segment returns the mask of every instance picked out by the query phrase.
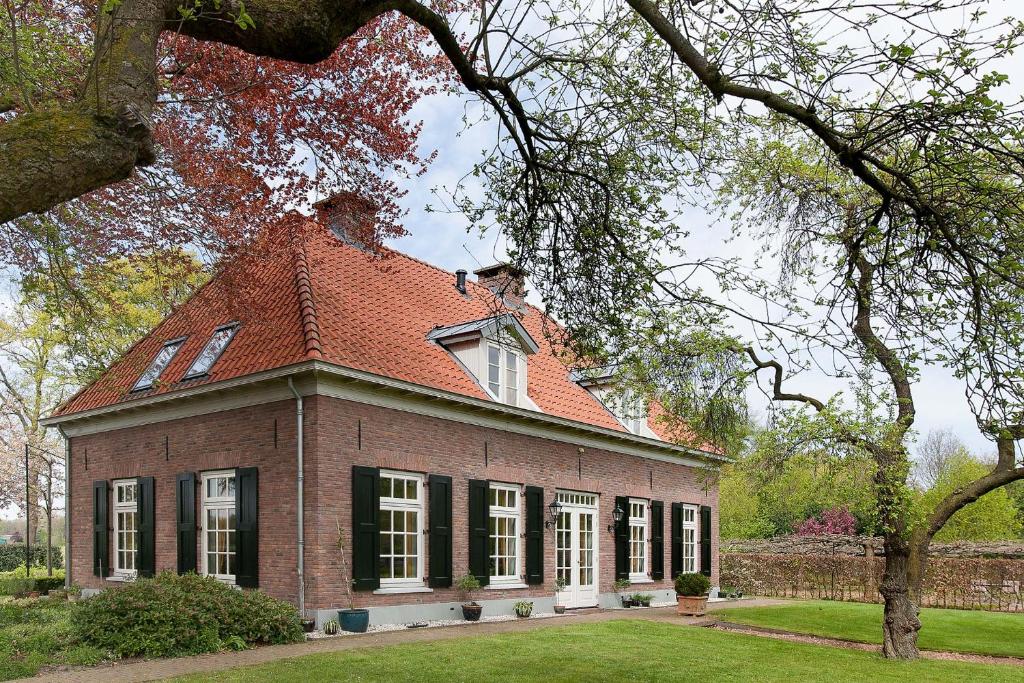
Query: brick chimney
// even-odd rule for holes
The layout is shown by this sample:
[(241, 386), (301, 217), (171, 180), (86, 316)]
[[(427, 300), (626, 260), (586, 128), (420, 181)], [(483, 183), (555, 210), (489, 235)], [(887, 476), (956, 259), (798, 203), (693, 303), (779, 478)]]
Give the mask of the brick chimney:
[(360, 249), (373, 248), (379, 244), (381, 238), (378, 234), (376, 216), (380, 208), (375, 202), (355, 192), (341, 191), (313, 205), (316, 211), (316, 220), (327, 227), (341, 240)]
[(510, 304), (521, 305), (526, 295), (525, 284), (525, 274), (519, 269), (507, 263), (500, 263), (473, 271), (479, 283)]

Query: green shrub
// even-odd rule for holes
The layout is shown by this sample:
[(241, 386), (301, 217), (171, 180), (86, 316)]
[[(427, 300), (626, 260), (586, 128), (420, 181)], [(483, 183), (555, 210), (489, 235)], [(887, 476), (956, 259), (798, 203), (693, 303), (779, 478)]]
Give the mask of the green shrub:
[(683, 596), (701, 596), (706, 595), (710, 592), (711, 584), (710, 579), (705, 575), (698, 573), (684, 573), (678, 575), (675, 580), (675, 589), (677, 594)]
[(33, 566), (30, 570), (30, 576), (26, 578), (24, 563), (10, 571), (0, 573), (0, 595), (19, 595), (34, 591), (45, 593), (53, 589), (64, 587), (64, 575), (63, 570), (54, 570), (53, 576), (47, 576), (45, 568)]
[[(0, 545), (0, 572), (10, 572), (20, 566), (24, 568), (25, 558), (25, 543)], [(35, 545), (30, 550), (30, 565), (35, 566), (41, 566), (45, 567), (46, 557), (45, 545)], [(54, 569), (63, 569), (63, 555), (61, 547), (53, 546), (51, 550), (51, 559)]]
[(237, 648), (239, 639), (246, 645), (297, 642), (304, 638), (297, 611), (294, 606), (272, 598), (259, 591), (239, 591), (212, 578), (191, 575), (179, 576), (168, 572), (151, 579), (140, 579), (116, 589), (109, 589), (77, 605), (72, 618), (75, 631), (82, 641), (124, 657), (136, 656), (155, 657), (179, 656)]

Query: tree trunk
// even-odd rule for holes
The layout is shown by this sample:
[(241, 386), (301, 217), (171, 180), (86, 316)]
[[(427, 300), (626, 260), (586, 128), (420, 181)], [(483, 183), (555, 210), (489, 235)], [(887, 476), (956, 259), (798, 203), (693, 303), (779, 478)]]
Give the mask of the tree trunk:
[(918, 593), (911, 578), (917, 575), (912, 570), (915, 559), (907, 542), (898, 536), (886, 535), (885, 540), (885, 564), (882, 582), (879, 591), (884, 599), (883, 638), (883, 654), (887, 659), (918, 659), (917, 637), (922, 624), (919, 619)]

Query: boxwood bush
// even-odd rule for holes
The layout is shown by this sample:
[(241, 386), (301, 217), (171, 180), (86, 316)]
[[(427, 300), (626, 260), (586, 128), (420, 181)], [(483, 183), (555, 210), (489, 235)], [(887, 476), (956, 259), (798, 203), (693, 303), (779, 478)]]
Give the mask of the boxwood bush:
[[(25, 562), (25, 545), (21, 543), (0, 545), (0, 572), (8, 572), (16, 569), (19, 565), (23, 567)], [(30, 550), (30, 563), (34, 566), (45, 566), (46, 549), (44, 544), (34, 545)], [(54, 546), (51, 549), (51, 559), (54, 569), (63, 569), (63, 557), (62, 548)]]
[(259, 591), (239, 591), (212, 578), (192, 574), (181, 576), (167, 572), (150, 579), (141, 579), (118, 588), (107, 590), (76, 605), (72, 618), (76, 634), (84, 642), (120, 656), (170, 657), (217, 651), (230, 647), (235, 648), (240, 640), (247, 645), (297, 642), (304, 638), (296, 608), (290, 604), (274, 599)]
[(25, 577), (25, 568), (23, 564), (8, 572), (0, 572), (0, 595), (11, 595), (16, 596), (26, 594), (32, 591), (37, 591), (41, 593), (46, 593), (55, 588), (62, 588), (64, 584), (64, 575), (63, 570), (55, 570), (52, 576), (47, 576), (45, 568), (33, 566), (30, 571), (30, 577)]

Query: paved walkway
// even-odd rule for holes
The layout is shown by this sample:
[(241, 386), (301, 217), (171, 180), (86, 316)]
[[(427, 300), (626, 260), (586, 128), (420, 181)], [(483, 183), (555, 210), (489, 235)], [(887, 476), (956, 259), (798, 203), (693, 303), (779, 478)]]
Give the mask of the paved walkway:
[[(639, 619), (680, 624), (697, 624), (706, 619), (677, 616), (674, 606), (639, 610), (588, 610), (551, 618), (479, 623), (456, 626), (371, 633), (308, 641), (303, 643), (262, 647), (240, 652), (226, 652), (178, 658), (115, 663), (86, 668), (57, 671), (23, 680), (33, 683), (106, 683), (110, 681), (125, 683), (156, 680), (191, 674), (210, 672), (313, 654), (408, 643), (429, 642), (464, 637), (526, 631), (545, 627), (626, 619)], [(709, 612), (725, 607), (749, 607), (785, 604), (781, 600), (761, 599), (709, 603)]]

